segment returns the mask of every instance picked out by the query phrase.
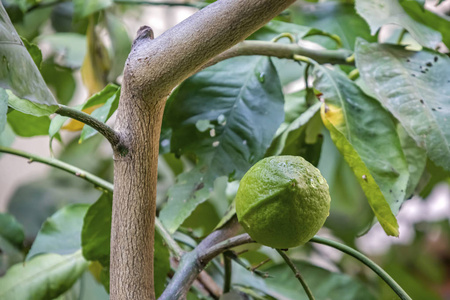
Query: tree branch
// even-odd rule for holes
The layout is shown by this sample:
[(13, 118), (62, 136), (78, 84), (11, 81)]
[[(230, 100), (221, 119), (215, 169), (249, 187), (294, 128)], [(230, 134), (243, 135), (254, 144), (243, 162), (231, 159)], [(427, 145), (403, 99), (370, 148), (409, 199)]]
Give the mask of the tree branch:
[(352, 52), (344, 49), (334, 50), (315, 50), (303, 47), (296, 44), (285, 44), (263, 41), (249, 41), (251, 40), (241, 42), (210, 60), (204, 67), (212, 65), (226, 59), (238, 56), (258, 55), (269, 56), (288, 59), (294, 59), (294, 55), (299, 55), (308, 57), (320, 63), (342, 64), (347, 65), (354, 65), (354, 63), (347, 61), (347, 58), (351, 56)]
[(169, 284), (159, 299), (160, 300), (181, 299), (185, 299), (190, 287), (199, 274), (214, 257), (227, 250), (233, 247), (247, 243), (252, 242), (251, 238), (246, 234), (233, 237), (240, 228), (240, 226), (235, 215), (225, 226), (213, 232), (209, 235), (192, 251), (184, 255), (176, 272)]
[(104, 123), (100, 121), (88, 114), (79, 110), (63, 105), (59, 105), (59, 108), (54, 113), (71, 118), (81, 122), (95, 129), (109, 141), (112, 147), (122, 155), (126, 154), (127, 150), (121, 141), (119, 134), (110, 127)]

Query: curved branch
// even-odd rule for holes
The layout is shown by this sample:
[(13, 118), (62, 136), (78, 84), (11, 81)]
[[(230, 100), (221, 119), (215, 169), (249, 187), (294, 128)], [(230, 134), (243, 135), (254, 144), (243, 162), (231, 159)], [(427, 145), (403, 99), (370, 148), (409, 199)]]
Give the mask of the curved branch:
[(185, 299), (186, 296), (192, 284), (199, 274), (212, 259), (219, 254), (233, 247), (250, 242), (252, 242), (251, 238), (246, 234), (233, 237), (237, 232), (241, 228), (235, 216), (221, 228), (213, 232), (209, 235), (193, 250), (182, 257), (180, 264), (175, 274), (167, 287), (158, 300)]
[(342, 64), (347, 65), (354, 65), (354, 62), (350, 62), (346, 59), (351, 56), (352, 52), (344, 49), (334, 50), (315, 50), (303, 47), (296, 44), (282, 44), (264, 41), (252, 41), (243, 41), (220, 54), (209, 61), (205, 66), (206, 67), (217, 63), (226, 59), (238, 56), (259, 55), (277, 57), (277, 58), (294, 59), (294, 55), (299, 55), (308, 57), (320, 63)]
[(318, 236), (314, 236), (310, 241), (311, 242), (322, 244), (332, 247), (345, 253), (355, 258), (364, 264), (371, 269), (388, 284), (395, 293), (403, 300), (411, 300), (411, 298), (398, 284), (394, 279), (379, 266), (374, 262), (364, 255), (356, 250), (350, 247), (334, 241)]
[(127, 150), (121, 141), (119, 134), (113, 129), (104, 123), (100, 121), (88, 114), (79, 110), (66, 106), (60, 105), (58, 109), (54, 113), (71, 118), (81, 122), (87, 125), (92, 127), (105, 137), (110, 143), (112, 147), (124, 155), (126, 154)]

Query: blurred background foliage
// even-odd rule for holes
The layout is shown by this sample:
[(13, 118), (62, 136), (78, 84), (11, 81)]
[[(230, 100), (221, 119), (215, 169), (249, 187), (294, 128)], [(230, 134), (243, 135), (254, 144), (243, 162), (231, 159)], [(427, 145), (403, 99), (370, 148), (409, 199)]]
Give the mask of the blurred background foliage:
[[(251, 147), (269, 150), (266, 154), (301, 155), (317, 166), (328, 181), (332, 198), (330, 215), (321, 234), (334, 237), (369, 254), (378, 263), (415, 299), (450, 299), (450, 282), (449, 173), (429, 160), (414, 194), (415, 201), (405, 201), (403, 206), (422, 207), (439, 206), (448, 213), (420, 218), (424, 211), (408, 215), (399, 213), (400, 231), (407, 230), (409, 239), (382, 238), (377, 240), (374, 231), (382, 231), (379, 226), (372, 228), (374, 215), (354, 174), (332, 141), (317, 111), (311, 111), (311, 117), (299, 126), (290, 128), (283, 145), (263, 138)], [(172, 18), (180, 10), (189, 9), (188, 14), (210, 3), (193, 1), (168, 3), (124, 0), (65, 1), (43, 0), (1, 0), (9, 17), (58, 103), (73, 106), (82, 105), (89, 96), (97, 97), (85, 111), (108, 119), (116, 108), (117, 90), (107, 95), (104, 89), (108, 83), (121, 84), (121, 75), (134, 33), (138, 26)], [(179, 185), (184, 180), (196, 188), (197, 201), (176, 221), (162, 215), (162, 219), (185, 249), (189, 249), (214, 229), (232, 204), (240, 176), (215, 170), (213, 160), (201, 145), (216, 135), (224, 134), (217, 129), (221, 123), (228, 121), (221, 112), (211, 118), (210, 111), (224, 109), (209, 102), (192, 97), (185, 101), (184, 95), (199, 95), (199, 86), (208, 85), (208, 80), (197, 83), (191, 78), (176, 89), (168, 101), (162, 128), (158, 180), (158, 212), (165, 209), (168, 217), (180, 208), (171, 205), (169, 198), (184, 199), (192, 192)], [(51, 169), (46, 176), (20, 185), (9, 200), (7, 212), (0, 214), (0, 224), (12, 224), (15, 239), (0, 225), (0, 275), (4, 275), (8, 268), (24, 259), (45, 220), (67, 204), (93, 203), (103, 194), (90, 184), (60, 170)], [(372, 42), (398, 42), (420, 48), (417, 42), (401, 28), (385, 26), (373, 36), (368, 24), (355, 10), (354, 1), (300, 1), (277, 17), (275, 22), (284, 22), (303, 44), (318, 49), (346, 49), (353, 52), (357, 38)], [(394, 295), (387, 285), (354, 259), (318, 245), (310, 244), (289, 251), (317, 298), (324, 299), (331, 294), (334, 299), (394, 299)], [(48, 134), (51, 121), (57, 158), (113, 182), (113, 163), (111, 153), (103, 139), (85, 131), (79, 123), (63, 119), (52, 122), (48, 116), (32, 117), (10, 108), (4, 132), (0, 135), (0, 146), (12, 145), (15, 137), (30, 137)], [(231, 259), (233, 272), (232, 290), (220, 299), (305, 299), (295, 278), (272, 249), (252, 245), (238, 249), (214, 260), (207, 270), (219, 284), (223, 283), (223, 259)], [(263, 63), (257, 60), (252, 68), (261, 72), (262, 80), (279, 80), (283, 90), (285, 104), (278, 107), (280, 113), (278, 134), (287, 128), (310, 108), (315, 97), (305, 65), (275, 58)], [(435, 5), (440, 17), (422, 7), (425, 1), (405, 0), (398, 2), (415, 21), (441, 33), (443, 42), (438, 45), (440, 51), (448, 54), (450, 30), (450, 7), (446, 1), (429, 1), (428, 5)], [(108, 295), (100, 284), (99, 272), (91, 266), (60, 299), (107, 299)], [(281, 33), (269, 25), (252, 35), (250, 39), (270, 40)], [(196, 122), (180, 124), (184, 104), (195, 109)], [(158, 20), (146, 18), (146, 13), (163, 5), (164, 9)], [(194, 287), (188, 299), (208, 299), (202, 292)], [(246, 139), (230, 142), (247, 149)], [(350, 66), (337, 66), (347, 74), (355, 69)], [(265, 106), (277, 96), (274, 92), (270, 99), (260, 101)], [(263, 65), (274, 69), (265, 73), (259, 69)], [(202, 169), (202, 158), (211, 171)], [(7, 176), (8, 170), (0, 170), (2, 177)], [(103, 105), (109, 102), (106, 114)], [(259, 264), (268, 259), (267, 263), (257, 268)], [(224, 161), (232, 163), (234, 156)], [(379, 251), (377, 243), (384, 244)], [(267, 131), (270, 137), (276, 133)], [(242, 118), (250, 118), (243, 113)]]

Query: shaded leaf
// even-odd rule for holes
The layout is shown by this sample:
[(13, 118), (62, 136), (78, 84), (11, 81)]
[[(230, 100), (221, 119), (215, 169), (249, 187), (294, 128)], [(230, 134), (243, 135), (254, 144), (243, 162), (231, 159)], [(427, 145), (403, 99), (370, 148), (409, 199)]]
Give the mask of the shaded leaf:
[(43, 62), (41, 69), (42, 75), (45, 81), (56, 97), (59, 103), (65, 105), (69, 103), (75, 93), (76, 85), (75, 79), (70, 68), (64, 67), (59, 65), (55, 63), (53, 57)]
[(54, 253), (62, 255), (72, 254), (78, 251), (81, 246), (81, 231), (83, 224), (83, 219), (89, 207), (89, 204), (72, 204), (59, 210), (44, 222), (29, 252), (28, 252), (26, 260), (29, 260), (36, 255), (44, 253)]
[[(170, 232), (174, 232), (182, 222), (186, 219), (196, 206), (207, 199), (215, 179), (220, 176), (239, 178), (256, 162), (262, 158), (283, 118), (283, 97), (277, 73), (270, 59), (255, 57), (238, 57), (221, 63), (206, 69), (183, 82), (172, 95), (165, 112), (166, 121), (172, 129), (171, 148), (177, 155), (186, 154), (195, 154), (199, 159), (198, 167), (186, 174), (180, 175), (176, 184), (169, 190), (169, 201), (161, 211), (161, 220)], [(198, 121), (207, 120), (214, 128), (201, 132), (198, 128)]]
[(125, 64), (125, 62), (131, 50), (131, 40), (126, 29), (124, 25), (118, 18), (111, 14), (105, 14), (106, 26), (111, 40), (112, 48), (111, 70), (108, 76), (108, 81), (114, 81), (118, 76), (122, 74)]
[[(106, 100), (105, 104), (98, 108), (94, 110), (91, 114), (91, 116), (104, 123), (108, 120), (118, 107), (120, 95), (120, 90), (117, 90), (115, 94), (114, 94), (107, 100)], [(80, 143), (89, 138), (95, 135), (97, 131), (91, 127), (87, 125), (83, 127), (79, 141)]]
[(20, 300), (24, 299), (37, 300), (53, 299), (65, 292), (71, 287), (82, 274), (87, 267), (88, 263), (81, 254), (81, 250), (73, 254), (63, 256), (56, 254), (44, 254), (36, 257), (25, 263), (19, 263), (10, 268), (4, 277), (0, 278), (0, 299)]
[(30, 102), (46, 106), (51, 110), (56, 110), (57, 103), (48, 89), (36, 65), (28, 52), (10, 21), (2, 5), (0, 7), (0, 50), (2, 63), (0, 65), (0, 88), (9, 89), (20, 98), (25, 99)]
[(25, 237), (24, 232), (23, 226), (11, 215), (7, 213), (0, 213), (0, 249), (4, 252), (8, 253), (10, 249), (14, 249), (21, 250), (23, 247), (23, 242)]
[[(363, 299), (367, 300), (372, 299), (377, 299), (362, 282), (345, 274), (332, 272), (305, 262), (298, 261), (294, 261), (294, 263), (313, 293), (315, 299), (329, 299), (332, 294), (332, 299), (337, 299), (356, 300)], [(308, 299), (301, 285), (298, 280), (286, 264), (278, 264), (265, 269), (271, 277), (265, 280), (269, 294), (271, 294), (278, 299), (277, 295), (281, 295), (290, 299), (294, 299), (299, 300)]]
[(49, 44), (52, 51), (51, 53), (58, 58), (58, 63), (59, 65), (73, 69), (77, 69), (81, 67), (84, 58), (86, 54), (87, 49), (87, 45), (86, 36), (81, 34), (73, 33), (56, 33), (49, 35), (43, 35), (38, 37), (38, 41), (41, 43), (45, 43)]
[(33, 60), (38, 68), (40, 69), (42, 61), (42, 55), (41, 51), (37, 45), (29, 42), (29, 41), (24, 38), (21, 38), (21, 39), (23, 43), (30, 55)]
[(77, 20), (81, 19), (90, 15), (100, 10), (102, 10), (112, 5), (114, 1), (110, 0), (74, 0), (74, 19)]
[(366, 85), (382, 104), (393, 114), (419, 146), (427, 150), (428, 157), (438, 165), (450, 172), (450, 127), (448, 127), (450, 111), (450, 58), (443, 54), (426, 49), (419, 52), (408, 51), (399, 46), (389, 45), (371, 44), (359, 39), (356, 50), (356, 63)]
[(353, 170), (374, 212), (387, 234), (398, 236), (397, 223), (393, 214), (397, 213), (401, 204), (405, 198), (405, 192), (409, 177), (408, 168), (394, 124), (389, 115), (377, 101), (367, 96), (350, 80), (343, 74), (318, 66), (315, 71), (316, 77), (314, 84), (316, 88), (324, 94), (325, 103), (321, 112), (322, 119), (337, 147)]
[(357, 11), (367, 22), (370, 26), (372, 35), (374, 35), (383, 25), (390, 24), (398, 25), (406, 29), (417, 42), (425, 47), (434, 48), (443, 39), (440, 33), (422, 24), (415, 21), (406, 13), (398, 1), (386, 0), (356, 0), (356, 4), (355, 6)]
[(84, 218), (83, 227), (81, 236), (82, 242), (82, 249), (83, 255), (87, 260), (98, 261), (104, 266), (109, 266), (111, 226), (112, 202), (112, 194), (108, 193), (103, 193), (97, 201), (90, 206)]

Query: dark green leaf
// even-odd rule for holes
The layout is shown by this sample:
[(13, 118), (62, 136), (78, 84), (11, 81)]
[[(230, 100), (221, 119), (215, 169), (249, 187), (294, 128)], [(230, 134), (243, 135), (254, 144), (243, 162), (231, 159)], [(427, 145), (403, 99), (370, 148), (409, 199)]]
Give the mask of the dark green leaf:
[[(316, 299), (329, 299), (331, 295), (333, 299), (337, 299), (356, 300), (363, 299), (367, 300), (372, 299), (378, 299), (360, 281), (345, 274), (332, 272), (315, 266), (305, 262), (294, 261), (294, 263), (311, 290)], [(290, 299), (294, 299), (299, 300), (308, 299), (301, 285), (298, 280), (286, 264), (278, 264), (266, 269), (271, 277), (265, 280), (269, 293), (276, 297), (276, 295), (281, 295)]]
[(7, 119), (9, 124), (17, 136), (18, 135), (24, 137), (29, 137), (41, 135), (47, 135), (49, 130), (50, 122), (50, 118), (46, 116), (38, 117), (22, 113), (16, 110), (14, 110), (7, 115)]
[(435, 30), (440, 32), (442, 36), (442, 40), (447, 47), (450, 47), (450, 30), (448, 30), (450, 27), (450, 17), (443, 15), (437, 15), (433, 13), (428, 10), (423, 9), (423, 6), (418, 3), (414, 1), (400, 1), (403, 8), (414, 20), (434, 29)]
[[(327, 2), (315, 4), (300, 3), (290, 8), (295, 23), (316, 28), (338, 35), (341, 39), (344, 48), (353, 49), (357, 37), (361, 37), (367, 40), (376, 42), (376, 38), (371, 36), (369, 28), (364, 20), (360, 16), (355, 13), (354, 4), (345, 3), (337, 1), (327, 1)], [(317, 42), (328, 48), (336, 47), (336, 43), (327, 37), (314, 36), (309, 38), (312, 41)]]
[(72, 204), (61, 209), (44, 222), (30, 250), (27, 255), (27, 261), (39, 254), (46, 253), (54, 253), (62, 255), (72, 254), (79, 250), (81, 246), (81, 231), (83, 224), (83, 219), (89, 207), (89, 204)]
[(23, 41), (24, 45), (38, 68), (40, 69), (42, 61), (42, 55), (41, 51), (37, 45), (29, 42), (29, 41), (24, 38), (22, 38), (22, 43)]
[[(196, 154), (200, 164), (190, 173), (180, 175), (177, 183), (169, 192), (169, 203), (161, 210), (161, 220), (172, 233), (189, 215), (197, 205), (207, 199), (215, 178), (222, 176), (228, 176), (239, 178), (256, 162), (262, 158), (283, 118), (283, 97), (277, 73), (270, 59), (255, 57), (238, 57), (213, 66), (193, 76), (180, 85), (172, 95), (165, 113), (167, 123), (172, 129), (171, 149), (178, 155), (184, 154)], [(198, 128), (198, 121), (207, 121), (215, 127), (202, 133)]]
[(74, 254), (62, 256), (57, 254), (44, 254), (36, 257), (26, 263), (19, 263), (10, 268), (4, 277), (0, 278), (0, 299), (20, 299), (41, 300), (54, 299), (69, 289), (83, 273), (89, 264), (83, 257), (80, 250)]
[(409, 176), (408, 168), (394, 124), (389, 115), (376, 100), (365, 95), (356, 84), (350, 80), (343, 74), (319, 66), (316, 70), (315, 88), (323, 93), (326, 105), (322, 111), (322, 119), (337, 147), (353, 170), (368, 199), (369, 203), (382, 226), (389, 235), (398, 235), (397, 229), (397, 223), (393, 214), (397, 213), (404, 199)]
[(99, 261), (104, 266), (109, 266), (110, 246), (111, 217), (112, 211), (112, 195), (109, 193), (103, 193), (101, 197), (93, 204), (90, 207), (85, 215), (81, 237), (82, 241), (82, 251), (85, 258), (91, 261)]
[(161, 236), (157, 231), (155, 235), (154, 249), (155, 253), (154, 254), (154, 275), (155, 293), (157, 299), (161, 295), (164, 290), (166, 282), (166, 277), (170, 270), (170, 253)]
[(0, 213), (0, 249), (4, 252), (8, 253), (11, 248), (20, 250), (23, 248), (24, 234), (23, 226), (11, 215), (7, 213)]
[(425, 148), (430, 159), (450, 172), (450, 129), (449, 124), (450, 100), (450, 58), (443, 54), (425, 49), (419, 52), (408, 51), (399, 46), (390, 45), (370, 44), (361, 40), (357, 42), (356, 57), (357, 66), (366, 85), (377, 98), (398, 120), (403, 126), (409, 135), (417, 142), (420, 147)]
[(383, 25), (390, 24), (398, 25), (407, 30), (418, 43), (426, 47), (433, 48), (437, 46), (437, 44), (441, 42), (442, 38), (440, 33), (422, 24), (415, 21), (406, 13), (398, 1), (386, 0), (356, 0), (356, 11), (367, 21), (371, 28), (372, 35), (374, 35)]
[(112, 5), (114, 1), (110, 0), (74, 0), (74, 19), (77, 20), (81, 19), (90, 15), (100, 10), (102, 10)]
[(57, 103), (48, 89), (38, 69), (14, 28), (9, 19), (3, 7), (4, 6), (0, 6), (0, 40), (2, 41), (0, 44), (1, 59), (0, 70), (0, 88), (9, 89), (20, 98), (26, 99), (30, 102), (47, 106), (56, 109)]
[(76, 84), (75, 79), (70, 68), (64, 67), (56, 64), (52, 58), (50, 58), (43, 62), (41, 69), (42, 75), (45, 81), (52, 91), (56, 97), (59, 103), (66, 105), (72, 98), (74, 94), (76, 88)]

